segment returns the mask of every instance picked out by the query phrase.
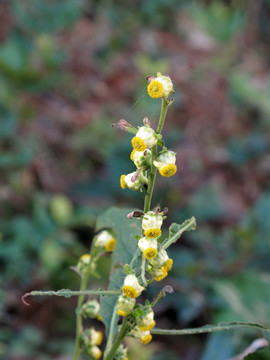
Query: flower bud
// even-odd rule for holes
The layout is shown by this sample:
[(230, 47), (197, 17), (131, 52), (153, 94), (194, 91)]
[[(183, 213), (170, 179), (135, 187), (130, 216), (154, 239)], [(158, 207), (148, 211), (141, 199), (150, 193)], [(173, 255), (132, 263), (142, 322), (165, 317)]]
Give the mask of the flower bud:
[(102, 351), (96, 346), (94, 345), (90, 345), (85, 348), (85, 350), (86, 354), (92, 358), (96, 360), (100, 359), (102, 355)]
[(173, 260), (169, 258), (167, 253), (166, 250), (162, 249), (158, 251), (157, 256), (153, 259), (150, 260), (150, 264), (151, 266), (156, 268), (160, 268), (163, 266), (167, 271), (171, 270), (173, 264)]
[(116, 245), (116, 240), (108, 231), (104, 230), (105, 231), (101, 231), (96, 237), (95, 241), (95, 245), (98, 247), (102, 247), (106, 249), (106, 251), (110, 252), (113, 251)]
[(120, 295), (117, 302), (117, 314), (120, 316), (126, 317), (128, 315), (133, 311), (136, 301), (135, 298), (131, 298), (124, 295)]
[(85, 254), (81, 256), (77, 264), (77, 268), (80, 275), (82, 276), (86, 275), (86, 273), (88, 269), (90, 262), (91, 257), (90, 256), (89, 254)]
[(53, 196), (50, 206), (52, 215), (55, 221), (60, 224), (62, 225), (66, 224), (71, 217), (72, 217), (73, 211), (73, 205), (67, 196), (66, 196), (62, 194), (58, 194)]
[(130, 298), (135, 298), (139, 296), (144, 289), (139, 283), (137, 277), (133, 274), (129, 275), (127, 275), (124, 281), (124, 284), (122, 288), (122, 291), (124, 295)]
[(144, 170), (145, 170), (151, 166), (151, 150), (147, 149), (143, 150), (145, 151), (139, 151), (133, 150), (134, 152), (132, 156), (132, 160), (133, 160), (136, 167), (141, 169)]
[(135, 338), (140, 339), (141, 343), (145, 344), (149, 343), (152, 339), (152, 335), (151, 335), (149, 330), (145, 330), (145, 331), (140, 330), (138, 326), (136, 326), (132, 329), (131, 333)]
[(138, 246), (143, 253), (144, 257), (149, 260), (155, 258), (158, 252), (157, 249), (157, 239), (155, 238), (150, 238), (144, 237), (140, 239), (138, 243)]
[(102, 332), (98, 331), (96, 331), (92, 326), (92, 328), (85, 330), (82, 334), (82, 342), (86, 348), (89, 345), (101, 345), (103, 339), (103, 335)]
[(154, 166), (159, 170), (160, 175), (164, 176), (165, 177), (169, 177), (175, 174), (177, 170), (177, 166), (175, 165), (176, 159), (176, 153), (172, 151), (166, 150), (164, 150), (158, 154), (153, 162)]
[(145, 313), (136, 319), (137, 323), (137, 325), (139, 328), (139, 330), (144, 331), (151, 330), (156, 324), (156, 322), (154, 320), (154, 313), (152, 309), (153, 308), (149, 308)]
[(150, 149), (155, 145), (157, 144), (157, 136), (154, 130), (148, 126), (142, 126), (138, 131), (135, 137), (132, 138), (131, 142), (134, 149), (138, 151), (143, 151), (147, 148)]
[(160, 281), (165, 278), (168, 274), (167, 268), (163, 266), (160, 268), (156, 268), (152, 266), (149, 264), (147, 268), (147, 272), (148, 271), (150, 275), (154, 276), (154, 277), (156, 281)]
[(149, 81), (150, 81), (149, 85), (147, 87), (147, 91), (150, 97), (155, 98), (163, 98), (167, 99), (168, 96), (174, 92), (173, 85), (172, 81), (169, 76), (165, 76), (161, 75), (162, 74), (158, 72), (156, 77), (149, 77)]
[(142, 227), (144, 231), (145, 236), (148, 237), (154, 237), (154, 238), (158, 237), (161, 233), (161, 228), (163, 221), (163, 219), (161, 215), (156, 213), (152, 211), (148, 211), (143, 217), (142, 223)]
[(136, 171), (137, 172), (133, 172), (127, 175), (121, 175), (120, 182), (121, 187), (124, 189), (127, 187), (132, 190), (135, 191), (140, 190), (144, 185), (148, 183), (148, 181), (146, 177), (140, 172)]
[(91, 318), (96, 318), (99, 316), (100, 306), (99, 302), (97, 300), (93, 299), (86, 302), (81, 308), (81, 313), (84, 317)]
[(127, 348), (125, 347), (121, 344), (117, 350), (114, 356), (113, 360), (128, 360), (127, 352)]

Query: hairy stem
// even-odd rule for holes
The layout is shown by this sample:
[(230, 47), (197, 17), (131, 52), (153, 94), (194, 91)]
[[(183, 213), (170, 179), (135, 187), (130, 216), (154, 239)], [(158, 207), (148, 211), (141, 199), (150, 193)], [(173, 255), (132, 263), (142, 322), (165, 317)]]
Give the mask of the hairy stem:
[(129, 331), (130, 330), (130, 326), (126, 317), (123, 320), (120, 331), (117, 336), (114, 343), (105, 359), (106, 360), (112, 360), (118, 348), (121, 344), (122, 341)]
[[(80, 295), (78, 299), (78, 303), (76, 311), (76, 332), (75, 347), (75, 351), (73, 360), (77, 360), (79, 358), (81, 350), (80, 349), (80, 339), (82, 324), (82, 315), (79, 311), (83, 303), (84, 297), (84, 295)], [(86, 277), (82, 277), (80, 287), (80, 291), (84, 291), (86, 289), (88, 280), (88, 277), (84, 276)]]
[[(153, 161), (152, 163), (148, 181), (148, 185), (147, 192), (145, 196), (144, 207), (144, 213), (150, 211), (151, 205), (151, 201), (154, 187), (157, 169), (156, 168), (153, 164)], [(156, 132), (157, 134), (161, 134), (162, 129), (164, 124), (169, 103), (166, 99), (162, 99), (161, 107), (161, 111), (158, 126)], [(157, 145), (155, 145), (152, 149), (152, 159), (156, 159), (155, 158), (157, 154)]]

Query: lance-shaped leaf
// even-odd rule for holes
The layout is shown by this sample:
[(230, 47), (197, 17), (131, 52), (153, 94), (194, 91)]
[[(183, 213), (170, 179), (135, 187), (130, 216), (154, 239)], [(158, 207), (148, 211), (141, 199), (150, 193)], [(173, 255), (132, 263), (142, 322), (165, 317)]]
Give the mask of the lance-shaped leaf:
[(165, 239), (162, 244), (162, 248), (164, 249), (168, 248), (168, 247), (179, 239), (184, 231), (188, 231), (195, 230), (196, 228), (196, 220), (193, 216), (191, 219), (188, 219), (183, 223), (181, 225), (174, 223), (170, 226), (169, 231), (169, 238)]

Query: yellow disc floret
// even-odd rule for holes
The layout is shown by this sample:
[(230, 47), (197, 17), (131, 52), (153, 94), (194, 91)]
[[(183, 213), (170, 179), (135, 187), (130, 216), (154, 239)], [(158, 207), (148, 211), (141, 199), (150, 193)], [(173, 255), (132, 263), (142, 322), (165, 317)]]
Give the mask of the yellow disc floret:
[(161, 83), (162, 82), (156, 81), (158, 80), (154, 80), (150, 82), (150, 83), (147, 87), (147, 91), (150, 97), (153, 98), (159, 98), (163, 97), (163, 87)]
[(161, 229), (159, 228), (149, 228), (151, 229), (144, 230), (144, 234), (146, 237), (155, 238), (159, 236), (160, 234), (161, 236)]
[(105, 247), (105, 249), (109, 252), (113, 251), (116, 245), (116, 240), (115, 238), (111, 238), (106, 242)]
[(133, 137), (131, 141), (133, 148), (137, 151), (144, 151), (146, 149), (146, 145), (144, 140), (141, 138), (137, 136), (136, 136), (134, 137)]
[(160, 175), (164, 177), (168, 177), (172, 176), (176, 173), (177, 169), (177, 166), (174, 164), (170, 164), (163, 166), (159, 171)]
[(140, 338), (142, 339), (140, 339), (143, 344), (147, 344), (152, 340), (152, 336), (153, 335), (149, 334), (147, 335), (146, 335), (142, 337)]
[(143, 253), (144, 257), (149, 260), (154, 258), (155, 257), (156, 257), (158, 251), (156, 250), (158, 249), (152, 248), (148, 248), (144, 250)]
[(133, 286), (129, 285), (125, 285), (122, 287), (122, 291), (124, 295), (130, 298), (134, 298), (138, 297), (139, 293), (138, 292)]
[(122, 189), (125, 189), (127, 186), (125, 180), (126, 175), (121, 175), (120, 180), (120, 185)]

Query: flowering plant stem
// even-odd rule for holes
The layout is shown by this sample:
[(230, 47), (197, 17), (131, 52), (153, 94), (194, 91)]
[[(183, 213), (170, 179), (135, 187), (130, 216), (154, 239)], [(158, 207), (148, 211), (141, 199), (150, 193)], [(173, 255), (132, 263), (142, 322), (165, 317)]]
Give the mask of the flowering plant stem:
[[(155, 181), (157, 169), (152, 163), (148, 179), (148, 185), (144, 201), (144, 213), (150, 211), (151, 206), (151, 202)], [(108, 360), (112, 360), (114, 355), (116, 352), (122, 341), (130, 329), (126, 318), (124, 318), (119, 332), (113, 345), (109, 351), (105, 359)], [(161, 111), (157, 128), (156, 134), (161, 134), (162, 129), (164, 124), (168, 107), (171, 102), (162, 97), (161, 107)], [(145, 277), (145, 259), (143, 256), (142, 261), (142, 267), (141, 276), (144, 283), (147, 284)], [(157, 144), (152, 149), (152, 159), (156, 158), (157, 152)]]
[(119, 332), (106, 358), (106, 360), (112, 360), (119, 346), (121, 345), (122, 341), (129, 331), (130, 329), (130, 325), (127, 317), (126, 316), (123, 320), (120, 331)]
[[(74, 360), (76, 360), (79, 358), (81, 350), (80, 349), (80, 339), (82, 323), (82, 314), (80, 313), (80, 309), (83, 303), (84, 297), (84, 295), (80, 295), (78, 299), (78, 302), (76, 312), (76, 332), (75, 347)], [(85, 276), (81, 278), (80, 291), (84, 291), (85, 290), (87, 286), (88, 278), (89, 277)], [(91, 265), (91, 260), (90, 263)]]
[[(145, 196), (144, 207), (144, 213), (148, 212), (150, 209), (151, 205), (151, 201), (154, 187), (157, 169), (152, 163), (150, 172), (149, 176), (147, 192)], [(163, 98), (162, 100), (161, 107), (161, 111), (158, 125), (157, 129), (156, 134), (161, 134), (165, 119), (168, 107), (170, 103), (167, 100)], [(152, 149), (152, 158), (154, 159), (157, 153), (157, 145), (155, 145)]]

